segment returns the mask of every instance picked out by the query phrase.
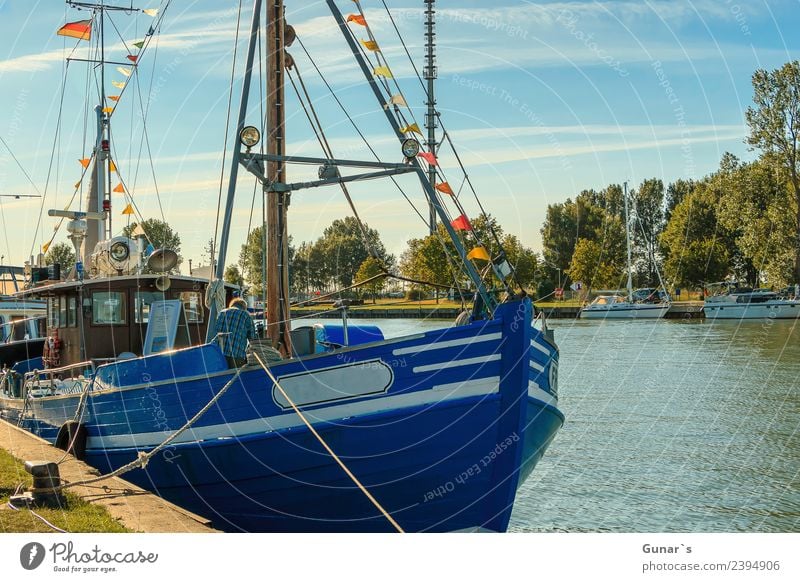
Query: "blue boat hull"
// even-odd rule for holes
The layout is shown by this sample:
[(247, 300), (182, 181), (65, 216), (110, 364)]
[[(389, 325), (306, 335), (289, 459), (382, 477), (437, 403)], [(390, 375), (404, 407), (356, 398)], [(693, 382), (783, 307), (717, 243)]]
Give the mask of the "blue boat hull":
[[(449, 531), (477, 528), (505, 531), (518, 487), (530, 473), (563, 422), (556, 396), (557, 349), (531, 326), (531, 304), (526, 300), (501, 306), (494, 320), (366, 345), (271, 366), (271, 370), (331, 448), (405, 531)], [(335, 532), (393, 531), (392, 526), (335, 462), (287, 404), (262, 369), (248, 367), (218, 402), (175, 442), (150, 459), (146, 467), (125, 473), (125, 478), (213, 521), (215, 527), (228, 531)], [(216, 346), (208, 345), (171, 354), (126, 361), (98, 368), (85, 412), (88, 434), (86, 461), (105, 472), (130, 463), (140, 451), (150, 451), (197, 413), (232, 378)], [(52, 441), (59, 426), (74, 415), (76, 396), (36, 399), (27, 427)]]

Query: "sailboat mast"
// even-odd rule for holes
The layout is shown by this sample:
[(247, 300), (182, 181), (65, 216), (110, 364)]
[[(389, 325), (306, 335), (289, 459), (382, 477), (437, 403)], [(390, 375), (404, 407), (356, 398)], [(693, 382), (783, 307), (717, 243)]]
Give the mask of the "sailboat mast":
[[(289, 331), (288, 246), (286, 215), (289, 199), (289, 193), (268, 188), (266, 193), (267, 221), (267, 250), (266, 305), (268, 321), (267, 333), (274, 346), (287, 356), (291, 354), (291, 344)], [(284, 43), (284, 13), (283, 0), (269, 0), (268, 7), (266, 40), (268, 49), (267, 62), (267, 103), (268, 121), (266, 147), (267, 153), (281, 157), (285, 155), (285, 112), (284, 89), (285, 56)], [(267, 162), (267, 184), (286, 183), (285, 162), (281, 160)]]
[(624, 189), (623, 196), (624, 200), (625, 222), (626, 241), (627, 249), (627, 283), (628, 301), (632, 302), (633, 297), (632, 280), (632, 257), (630, 236), (629, 219), (628, 194), (627, 193), (627, 182), (624, 182)]
[[(435, 64), (435, 33), (434, 28), (435, 0), (425, 0), (426, 30), (425, 34), (426, 44), (426, 65), (424, 69), (424, 77), (427, 82), (427, 111), (425, 121), (427, 132), (427, 150), (435, 155), (437, 146), (436, 135), (437, 120), (435, 107), (436, 103), (434, 93), (437, 74)], [(435, 234), (437, 227), (436, 211), (432, 202), (429, 202), (429, 220), (430, 234)], [(432, 187), (436, 187), (436, 166), (430, 165), (428, 169), (428, 177)]]

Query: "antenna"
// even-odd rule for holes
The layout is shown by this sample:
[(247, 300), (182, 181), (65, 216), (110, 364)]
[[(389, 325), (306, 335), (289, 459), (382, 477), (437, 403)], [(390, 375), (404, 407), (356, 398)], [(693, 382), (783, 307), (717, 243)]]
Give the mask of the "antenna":
[[(425, 13), (426, 19), (425, 23), (426, 29), (425, 35), (426, 45), (426, 64), (423, 75), (427, 82), (427, 112), (425, 116), (425, 126), (427, 130), (427, 140), (426, 144), (429, 152), (435, 155), (437, 143), (436, 138), (437, 116), (435, 107), (434, 82), (437, 77), (437, 72), (435, 64), (435, 0), (424, 0), (426, 6)], [(437, 227), (436, 211), (433, 204), (429, 202), (429, 218), (430, 234), (435, 234)], [(429, 164), (428, 177), (432, 187), (436, 186), (436, 167)]]

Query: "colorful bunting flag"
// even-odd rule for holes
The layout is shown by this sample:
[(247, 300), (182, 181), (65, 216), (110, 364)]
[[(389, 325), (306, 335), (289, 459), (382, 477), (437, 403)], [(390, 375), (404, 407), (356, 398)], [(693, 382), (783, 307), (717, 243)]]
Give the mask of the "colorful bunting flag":
[(375, 76), (381, 76), (385, 78), (393, 78), (392, 74), (390, 70), (387, 66), (379, 66), (374, 68), (373, 72)]
[(404, 127), (400, 127), (400, 132), (403, 133), (415, 132), (421, 135), (422, 135), (421, 131), (417, 123), (413, 123), (409, 125)]
[(122, 212), (121, 214), (124, 215), (130, 215), (134, 214), (133, 206), (129, 203)]
[(85, 168), (88, 168), (89, 165), (91, 160), (90, 158), (79, 159), (80, 164)]
[(378, 45), (376, 41), (372, 40), (360, 40), (360, 42), (366, 49), (374, 52), (380, 50)]
[(117, 67), (117, 71), (122, 74), (126, 77), (130, 77), (132, 71), (128, 68), (122, 67)]
[(448, 182), (440, 182), (435, 185), (435, 189), (443, 193), (447, 194), (454, 197), (454, 193), (450, 186)]
[(112, 85), (117, 88), (119, 89), (123, 89), (124, 88), (126, 83), (125, 82), (113, 81), (112, 80)]
[(141, 225), (142, 224), (137, 224), (131, 233), (133, 237), (142, 236), (146, 236), (146, 235), (145, 231)]
[(143, 47), (144, 43), (144, 41), (140, 41), (136, 42), (131, 45), (140, 49)]
[(112, 113), (114, 108), (112, 107), (104, 107), (102, 110), (102, 112), (110, 115)]
[(358, 24), (363, 26), (367, 26), (367, 24), (364, 16), (355, 14), (349, 14), (347, 17), (346, 21), (349, 22), (354, 22)]
[(127, 59), (136, 64), (138, 57), (137, 55), (130, 55), (130, 54), (126, 56)]
[(463, 213), (461, 215), (452, 221), (451, 220), (451, 225), (454, 229), (459, 230), (471, 231), (473, 230), (472, 226), (467, 217)]
[(67, 23), (57, 31), (57, 35), (77, 38), (81, 40), (90, 40), (91, 36), (91, 20), (82, 20), (74, 22)]
[(425, 160), (429, 165), (433, 166), (437, 166), (437, 160), (434, 154), (429, 152), (421, 152), (417, 155)]
[(157, 16), (158, 10), (159, 9), (143, 9), (142, 12), (147, 15), (153, 17)]
[(114, 162), (112, 161), (110, 161), (109, 166), (109, 170), (112, 172), (116, 172), (117, 170), (117, 168)]
[(111, 95), (107, 97), (112, 101), (117, 102), (119, 101), (120, 97), (119, 95)]
[(401, 106), (406, 106), (407, 108), (407, 103), (402, 95), (398, 94), (392, 96), (388, 101), (387, 105), (385, 107), (387, 110), (390, 104)]
[(48, 249), (50, 248), (51, 242), (52, 241), (45, 243), (42, 247), (42, 253), (47, 253)]
[(76, 191), (81, 185), (81, 181), (79, 181), (74, 184), (74, 189), (76, 189)]
[(489, 255), (485, 248), (481, 246), (479, 246), (472, 249), (467, 255), (467, 259), (479, 259), (489, 261), (490, 259)]
[(114, 187), (113, 192), (118, 193), (124, 193), (125, 191), (123, 186), (121, 183)]

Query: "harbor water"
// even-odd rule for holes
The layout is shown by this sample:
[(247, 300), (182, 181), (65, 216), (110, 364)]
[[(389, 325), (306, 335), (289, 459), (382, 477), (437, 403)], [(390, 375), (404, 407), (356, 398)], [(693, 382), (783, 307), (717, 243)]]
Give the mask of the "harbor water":
[[(800, 323), (792, 321), (709, 322), (696, 320), (591, 322), (559, 320), (551, 322), (561, 353), (558, 396), (567, 421), (538, 466), (519, 492), (510, 527), (511, 531), (562, 532), (800, 532)], [(388, 338), (447, 325), (440, 320), (358, 320), (380, 326)]]

